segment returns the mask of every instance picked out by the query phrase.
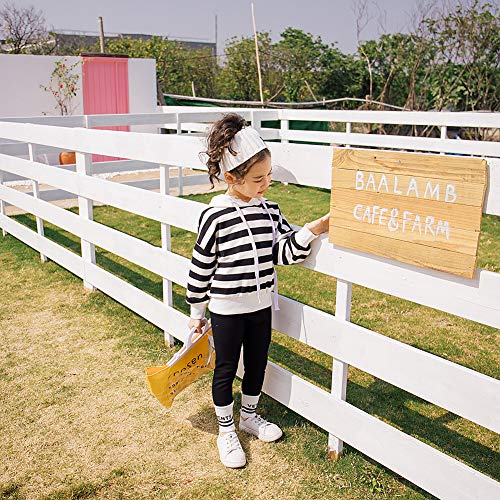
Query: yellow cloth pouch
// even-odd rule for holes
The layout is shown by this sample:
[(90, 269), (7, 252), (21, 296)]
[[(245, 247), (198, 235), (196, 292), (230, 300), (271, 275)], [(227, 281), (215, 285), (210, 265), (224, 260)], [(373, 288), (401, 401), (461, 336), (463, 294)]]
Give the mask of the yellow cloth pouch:
[(190, 331), (186, 342), (182, 348), (163, 366), (155, 366), (146, 368), (146, 379), (151, 392), (159, 401), (162, 405), (168, 408), (172, 405), (174, 399), (178, 394), (201, 376), (215, 367), (215, 351), (214, 347), (211, 326), (205, 323), (202, 334), (196, 333), (195, 328)]

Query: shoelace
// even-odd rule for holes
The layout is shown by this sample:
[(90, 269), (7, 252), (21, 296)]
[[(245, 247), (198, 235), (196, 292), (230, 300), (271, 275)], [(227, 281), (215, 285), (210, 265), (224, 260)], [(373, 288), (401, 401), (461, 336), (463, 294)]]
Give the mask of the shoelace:
[(255, 414), (255, 416), (249, 418), (253, 421), (257, 423), (259, 427), (270, 425), (270, 422), (269, 422), (261, 416), (259, 414)]
[(238, 438), (236, 433), (234, 432), (230, 432), (225, 434), (225, 441), (228, 455), (231, 451), (236, 451), (242, 448)]

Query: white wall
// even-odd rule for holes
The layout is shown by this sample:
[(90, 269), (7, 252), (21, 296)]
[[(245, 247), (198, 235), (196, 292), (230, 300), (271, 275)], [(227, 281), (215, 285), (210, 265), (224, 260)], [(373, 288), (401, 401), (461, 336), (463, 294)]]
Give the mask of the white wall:
[[(39, 87), (40, 83), (47, 86), (56, 61), (61, 60), (64, 56), (19, 55), (6, 54), (0, 54), (0, 117), (24, 117), (43, 116), (46, 112), (47, 116), (59, 116), (54, 97)], [(157, 112), (156, 73), (156, 59), (140, 59), (130, 58), (128, 62), (129, 92), (129, 107), (130, 113), (148, 113)], [(80, 76), (77, 94), (73, 101), (73, 115), (83, 115), (82, 71), (80, 65), (75, 68), (74, 72)], [(135, 131), (156, 132), (156, 126), (135, 126), (130, 129)], [(70, 65), (82, 59), (77, 56), (66, 57)]]
[[(156, 76), (156, 63), (155, 59), (129, 59), (128, 69), (129, 85), (129, 113), (153, 113), (158, 112), (157, 103)], [(158, 127), (150, 125), (144, 125), (140, 126), (131, 126), (130, 131), (156, 133)]]
[[(48, 85), (56, 60), (62, 60), (64, 56), (26, 55), (19, 54), (0, 54), (0, 117), (13, 117), (59, 116), (59, 112), (54, 98), (51, 93), (40, 88), (40, 84)], [(128, 63), (129, 93), (129, 107), (130, 113), (146, 113), (159, 112), (157, 105), (156, 78), (156, 59), (143, 59), (129, 58)], [(80, 76), (77, 86), (78, 91), (72, 102), (73, 115), (83, 115), (82, 65), (78, 65), (73, 71)], [(157, 127), (153, 125), (131, 126), (131, 131), (157, 133)], [(58, 153), (50, 153), (37, 160), (54, 164), (58, 164)], [(66, 56), (69, 65), (82, 60), (78, 56)], [(0, 138), (0, 143), (10, 142)]]
[[(56, 61), (63, 58), (59, 56), (49, 56), (10, 54), (0, 54), (0, 117), (41, 116), (45, 113), (50, 116), (56, 116), (60, 115), (56, 106), (56, 102), (51, 93), (39, 88), (39, 84), (48, 85)], [(76, 66), (75, 71), (80, 77), (78, 87), (77, 96), (73, 99), (74, 115), (83, 114), (83, 93), (81, 87), (81, 66)], [(67, 57), (69, 65), (80, 60), (78, 56)]]

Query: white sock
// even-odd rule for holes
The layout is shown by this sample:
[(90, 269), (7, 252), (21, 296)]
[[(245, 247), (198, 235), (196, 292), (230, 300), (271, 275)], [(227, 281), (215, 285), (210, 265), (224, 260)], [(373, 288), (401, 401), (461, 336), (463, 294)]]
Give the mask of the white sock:
[(233, 409), (234, 401), (228, 405), (224, 406), (220, 406), (214, 405), (215, 412), (218, 420), (220, 433), (227, 433), (236, 430), (233, 417)]
[(260, 393), (256, 396), (246, 395), (242, 393), (241, 398), (241, 404), (240, 415), (245, 419), (251, 417), (255, 415), (257, 405), (260, 397)]

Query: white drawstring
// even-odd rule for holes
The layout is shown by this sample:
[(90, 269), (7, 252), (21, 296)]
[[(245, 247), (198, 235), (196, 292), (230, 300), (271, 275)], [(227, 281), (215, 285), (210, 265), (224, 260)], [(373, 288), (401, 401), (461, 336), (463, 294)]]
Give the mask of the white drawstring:
[[(254, 270), (257, 286), (257, 295), (259, 303), (261, 302), (260, 289), (260, 278), (258, 256), (256, 245), (250, 227), (239, 206), (235, 201), (231, 199), (231, 202), (236, 209), (246, 228), (249, 234), (254, 254)], [(280, 310), (278, 299), (278, 277), (275, 269), (273, 267), (274, 280), (275, 286), (272, 292), (272, 298), (274, 310)], [(277, 237), (273, 219), (268, 207), (264, 200), (261, 197), (260, 200), (270, 219), (272, 230), (272, 252), (274, 249)]]
[[(246, 219), (243, 215), (241, 210), (238, 204), (232, 200), (231, 201), (235, 207), (239, 215), (243, 221), (248, 231), (250, 238), (254, 254), (254, 270), (256, 278), (257, 288), (257, 295), (259, 303), (261, 303), (260, 290), (260, 280), (258, 260), (258, 255), (256, 245), (250, 228), (248, 223)], [(274, 226), (273, 229), (274, 232)]]
[[(272, 295), (274, 310), (280, 310), (278, 299), (278, 277), (275, 269), (273, 267), (274, 274), (274, 278), (275, 286)], [(263, 198), (260, 198), (261, 201), (270, 219), (271, 223), (273, 240), (272, 241), (272, 251), (274, 251), (274, 246), (276, 242), (277, 237), (276, 236), (276, 231), (273, 219), (268, 207)]]

